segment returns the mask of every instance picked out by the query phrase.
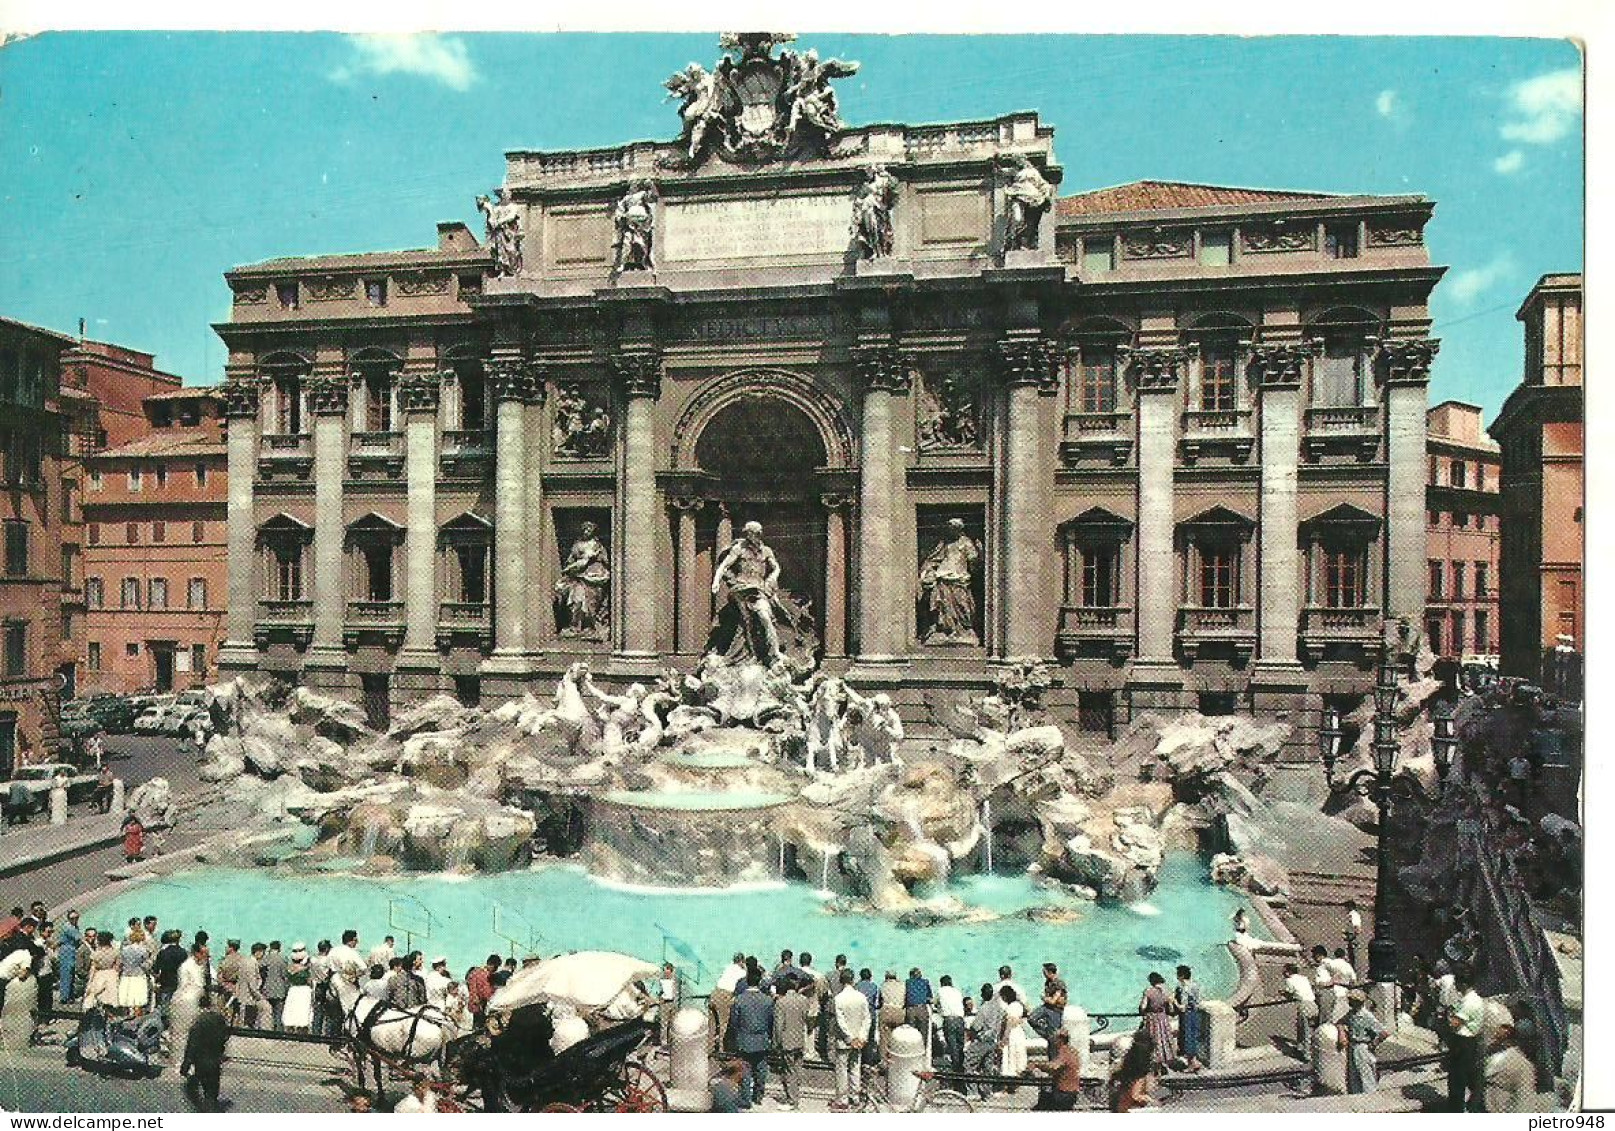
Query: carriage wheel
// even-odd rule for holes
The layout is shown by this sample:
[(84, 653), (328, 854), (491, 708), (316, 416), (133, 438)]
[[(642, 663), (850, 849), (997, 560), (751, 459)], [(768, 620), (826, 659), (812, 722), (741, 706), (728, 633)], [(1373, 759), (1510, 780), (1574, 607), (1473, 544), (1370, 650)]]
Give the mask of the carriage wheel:
[(562, 1103), (550, 1103), (537, 1110), (541, 1113), (567, 1113), (576, 1114), (583, 1113), (585, 1109), (581, 1107)]
[(618, 1113), (643, 1113), (666, 1112), (668, 1108), (666, 1092), (662, 1083), (646, 1066), (637, 1062), (625, 1062), (623, 1069), (623, 1081), (620, 1093), (612, 1110)]

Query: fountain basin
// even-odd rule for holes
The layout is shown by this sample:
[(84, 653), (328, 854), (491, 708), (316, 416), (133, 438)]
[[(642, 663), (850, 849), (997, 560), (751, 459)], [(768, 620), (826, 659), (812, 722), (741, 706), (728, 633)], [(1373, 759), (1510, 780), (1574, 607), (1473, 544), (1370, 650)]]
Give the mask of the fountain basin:
[(756, 790), (664, 789), (610, 792), (592, 801), (581, 858), (591, 874), (620, 881), (657, 886), (723, 887), (736, 883), (777, 879), (778, 836), (772, 821), (778, 810), (794, 801), (790, 795)]

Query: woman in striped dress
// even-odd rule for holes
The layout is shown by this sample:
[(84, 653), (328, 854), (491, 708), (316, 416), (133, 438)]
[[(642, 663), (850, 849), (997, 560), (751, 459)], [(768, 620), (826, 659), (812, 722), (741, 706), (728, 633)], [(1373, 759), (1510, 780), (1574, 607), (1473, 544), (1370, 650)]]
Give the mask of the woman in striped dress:
[(96, 948), (90, 957), (89, 968), (90, 972), (84, 997), (84, 1005), (86, 1009), (96, 1006), (108, 1008), (117, 1006), (119, 974), (119, 952), (114, 948), (110, 931), (100, 931), (98, 935)]
[(1155, 1042), (1154, 1063), (1158, 1069), (1163, 1070), (1169, 1068), (1175, 1041), (1170, 1015), (1174, 1004), (1166, 989), (1164, 976), (1157, 972), (1151, 972), (1148, 976), (1149, 985), (1141, 999), (1139, 1009), (1142, 1019), (1141, 1028), (1149, 1032)]

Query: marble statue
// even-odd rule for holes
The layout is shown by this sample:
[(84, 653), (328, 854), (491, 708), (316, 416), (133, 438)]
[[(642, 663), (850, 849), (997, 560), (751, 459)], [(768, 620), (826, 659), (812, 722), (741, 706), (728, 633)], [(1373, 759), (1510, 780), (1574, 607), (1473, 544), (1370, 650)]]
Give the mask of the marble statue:
[(883, 693), (866, 698), (847, 686), (845, 690), (847, 704), (844, 722), (844, 727), (849, 768), (886, 764), (903, 764), (896, 751), (905, 736), (902, 722), (889, 696)]
[(492, 250), (495, 274), (499, 276), (513, 276), (519, 274), (522, 268), (521, 233), (521, 211), (510, 199), (508, 190), (500, 188), (493, 191), (493, 196), (478, 196), (476, 200), (478, 208), (485, 217), (487, 243)]
[(859, 70), (859, 63), (830, 58), (821, 62), (816, 50), (811, 49), (799, 57), (787, 51), (783, 57), (787, 72), (784, 94), (789, 101), (790, 111), (785, 126), (786, 136), (799, 138), (804, 123), (827, 139), (844, 129), (834, 89), (829, 85), (832, 79), (852, 76)]
[(947, 534), (924, 560), (918, 581), (926, 596), (931, 623), (924, 636), (924, 644), (979, 645), (979, 637), (975, 628), (976, 604), (972, 589), (972, 577), (980, 557), (980, 547), (965, 531), (962, 519), (949, 519)]
[(877, 164), (870, 169), (867, 176), (854, 193), (852, 230), (860, 258), (868, 260), (889, 256), (893, 253), (894, 243), (893, 213), (896, 202), (897, 180), (884, 166)]
[(657, 196), (654, 184), (646, 179), (634, 183), (616, 205), (613, 216), (616, 234), (614, 245), (615, 254), (614, 271), (618, 273), (626, 271), (654, 270), (654, 206)]
[(554, 447), (557, 455), (581, 458), (601, 458), (609, 453), (611, 442), (611, 416), (603, 404), (591, 404), (582, 387), (576, 384), (566, 384), (559, 388), (556, 398), (556, 408), (553, 431)]
[(843, 681), (833, 676), (826, 676), (815, 681), (807, 698), (805, 728), (806, 761), (805, 768), (810, 772), (817, 772), (822, 768), (831, 772), (839, 772), (846, 747), (844, 721), (847, 698), (847, 688)]
[(773, 551), (763, 542), (761, 524), (752, 520), (744, 525), (742, 535), (725, 553), (715, 570), (712, 592), (715, 596), (726, 584), (729, 592), (728, 609), (736, 613), (749, 657), (767, 669), (780, 658), (779, 637), (774, 615), (780, 568)]
[(691, 162), (698, 161), (710, 139), (722, 136), (726, 130), (726, 118), (735, 99), (726, 74), (709, 71), (693, 60), (683, 71), (676, 72), (663, 83), (672, 96), (681, 99), (679, 111), (683, 124), (681, 141)]
[(1005, 190), (1006, 204), (1006, 226), (1004, 240), (1004, 251), (1035, 250), (1038, 245), (1040, 224), (1043, 216), (1049, 209), (1054, 199), (1054, 189), (1023, 153), (1011, 156), (1004, 172), (1009, 181)]
[(954, 374), (945, 372), (934, 377), (927, 375), (923, 377), (920, 386), (918, 441), (921, 450), (976, 449), (979, 445), (976, 399), (972, 389)]
[(587, 521), (580, 526), (578, 539), (572, 544), (555, 588), (555, 599), (560, 635), (595, 640), (603, 639), (609, 599), (610, 569), (608, 552), (597, 536), (597, 526)]

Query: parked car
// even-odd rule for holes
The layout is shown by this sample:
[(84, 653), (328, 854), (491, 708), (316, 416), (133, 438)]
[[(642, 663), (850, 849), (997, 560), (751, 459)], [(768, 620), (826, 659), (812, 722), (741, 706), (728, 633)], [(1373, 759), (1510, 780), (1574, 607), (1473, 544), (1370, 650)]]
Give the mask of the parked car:
[(85, 700), (75, 701), (84, 703), (84, 711), (96, 720), (108, 734), (120, 734), (129, 733), (139, 712), (132, 698), (120, 695), (105, 694), (93, 696)]
[(160, 733), (189, 737), (195, 725), (199, 721), (211, 730), (210, 714), (206, 708), (182, 703), (178, 703), (166, 709), (158, 728)]
[(14, 778), (0, 785), (0, 798), (5, 798), (9, 809), (9, 799), (17, 785), (22, 785), (33, 800), (29, 813), (43, 813), (49, 805), (49, 794), (58, 776), (66, 777), (69, 801), (87, 800), (97, 787), (97, 774), (87, 774), (78, 768), (66, 763), (46, 763), (19, 768)]
[(169, 712), (170, 707), (154, 705), (146, 707), (134, 721), (132, 729), (137, 734), (161, 734), (164, 722)]

